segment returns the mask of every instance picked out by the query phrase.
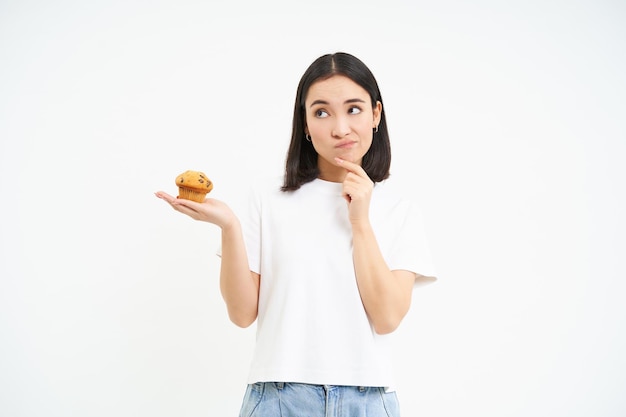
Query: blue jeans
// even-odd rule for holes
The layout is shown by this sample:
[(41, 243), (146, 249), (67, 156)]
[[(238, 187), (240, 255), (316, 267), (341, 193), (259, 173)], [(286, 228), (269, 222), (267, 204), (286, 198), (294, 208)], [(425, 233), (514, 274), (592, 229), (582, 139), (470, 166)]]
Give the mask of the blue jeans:
[(248, 385), (243, 402), (239, 417), (384, 417), (399, 417), (399, 405), (395, 392), (386, 393), (384, 388), (372, 387), (334, 386), (276, 382), (261, 382)]

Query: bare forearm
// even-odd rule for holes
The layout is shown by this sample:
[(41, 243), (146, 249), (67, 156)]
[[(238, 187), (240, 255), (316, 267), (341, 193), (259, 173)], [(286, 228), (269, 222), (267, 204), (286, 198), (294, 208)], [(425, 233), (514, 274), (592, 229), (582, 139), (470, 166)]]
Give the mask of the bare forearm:
[(240, 225), (238, 221), (234, 221), (229, 225), (222, 228), (222, 246), (220, 280), (220, 287), (223, 298), (226, 304), (231, 321), (241, 327), (246, 327), (253, 323), (257, 316), (258, 306), (259, 279), (257, 274), (253, 274), (249, 269), (247, 255)]
[(387, 265), (380, 250), (374, 233), (369, 223), (365, 223), (357, 226), (353, 225), (353, 257), (358, 286), (363, 304), (375, 331), (380, 334), (389, 333), (396, 329), (407, 312), (410, 306), (412, 285), (409, 281), (411, 274), (406, 271), (392, 272)]

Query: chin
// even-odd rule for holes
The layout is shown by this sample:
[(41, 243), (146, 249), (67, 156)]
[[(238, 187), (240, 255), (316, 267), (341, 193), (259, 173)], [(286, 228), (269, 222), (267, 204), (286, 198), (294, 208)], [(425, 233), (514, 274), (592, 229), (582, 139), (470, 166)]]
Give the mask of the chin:
[(345, 152), (345, 153), (337, 155), (337, 157), (350, 162), (360, 164), (362, 160), (362, 156), (361, 155), (357, 155), (356, 156), (354, 152)]

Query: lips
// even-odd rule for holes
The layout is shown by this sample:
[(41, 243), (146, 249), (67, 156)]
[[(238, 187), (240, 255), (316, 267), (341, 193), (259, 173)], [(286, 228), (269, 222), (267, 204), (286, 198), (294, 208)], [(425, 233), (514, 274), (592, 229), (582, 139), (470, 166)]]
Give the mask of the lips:
[(357, 143), (356, 141), (352, 140), (346, 140), (339, 143), (334, 147), (336, 148), (343, 149), (352, 147), (353, 145)]

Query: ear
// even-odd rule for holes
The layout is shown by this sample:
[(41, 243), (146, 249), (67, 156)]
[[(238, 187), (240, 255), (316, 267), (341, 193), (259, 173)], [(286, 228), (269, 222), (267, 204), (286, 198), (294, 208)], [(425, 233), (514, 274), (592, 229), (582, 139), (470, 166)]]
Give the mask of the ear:
[(374, 128), (379, 125), (381, 119), (382, 113), (382, 103), (379, 101), (377, 101), (375, 106), (373, 109), (373, 128)]

